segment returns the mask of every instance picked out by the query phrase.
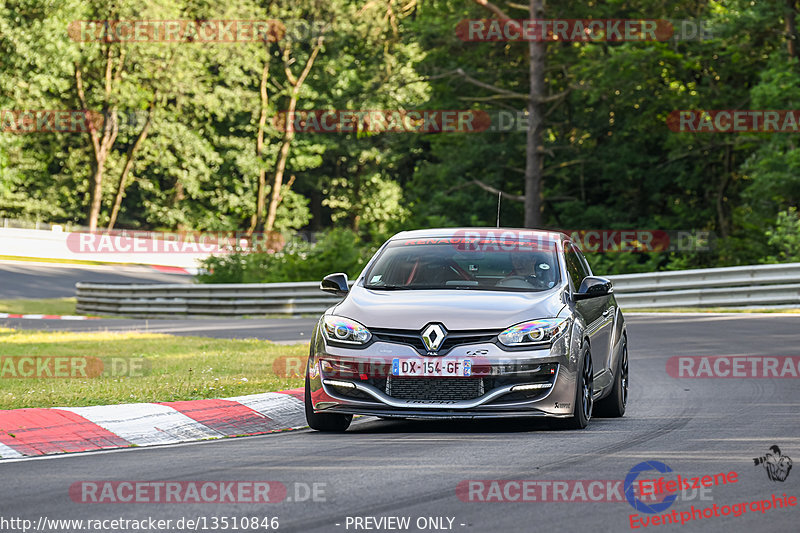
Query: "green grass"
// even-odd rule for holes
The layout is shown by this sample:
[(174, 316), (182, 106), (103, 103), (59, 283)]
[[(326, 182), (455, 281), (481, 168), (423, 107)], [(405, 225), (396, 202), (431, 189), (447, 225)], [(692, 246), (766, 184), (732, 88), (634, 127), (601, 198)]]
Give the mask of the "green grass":
[(0, 313), (23, 314), (40, 314), (63, 315), (75, 315), (76, 299), (72, 298), (32, 299), (8, 299), (0, 300)]
[(627, 310), (623, 308), (623, 312), (634, 313), (726, 313), (794, 313), (792, 314), (800, 313), (800, 308), (755, 308), (751, 309), (715, 307), (679, 307), (675, 308), (640, 308)]
[[(0, 409), (31, 407), (78, 406), (217, 398), (282, 390), (302, 386), (301, 377), (286, 377), (272, 369), (278, 358), (291, 357), (295, 365), (307, 357), (308, 345), (280, 345), (257, 339), (219, 339), (138, 333), (25, 331), (0, 328)], [(112, 367), (112, 359), (129, 367), (133, 361), (142, 369), (116, 375), (103, 374), (97, 377), (59, 378), (13, 378), (6, 358), (17, 356), (48, 357), (86, 357), (102, 359), (106, 371)], [(95, 359), (89, 359), (89, 368), (94, 368)], [(279, 361), (275, 368), (283, 369)]]

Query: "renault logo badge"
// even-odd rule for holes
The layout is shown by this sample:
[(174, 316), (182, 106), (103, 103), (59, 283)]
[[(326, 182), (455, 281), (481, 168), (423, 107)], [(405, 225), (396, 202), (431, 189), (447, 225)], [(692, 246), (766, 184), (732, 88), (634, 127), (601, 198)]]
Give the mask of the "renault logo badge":
[(422, 339), (428, 352), (437, 352), (446, 337), (446, 332), (442, 326), (438, 324), (430, 324), (422, 331)]

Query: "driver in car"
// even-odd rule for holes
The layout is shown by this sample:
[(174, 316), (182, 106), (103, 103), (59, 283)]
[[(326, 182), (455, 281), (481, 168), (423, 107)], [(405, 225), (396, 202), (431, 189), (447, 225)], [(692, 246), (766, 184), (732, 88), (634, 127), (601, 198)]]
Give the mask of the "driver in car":
[(515, 287), (524, 288), (535, 287), (539, 289), (549, 288), (553, 286), (551, 271), (553, 268), (536, 253), (512, 252), (510, 258), (512, 270), (497, 284), (506, 287)]

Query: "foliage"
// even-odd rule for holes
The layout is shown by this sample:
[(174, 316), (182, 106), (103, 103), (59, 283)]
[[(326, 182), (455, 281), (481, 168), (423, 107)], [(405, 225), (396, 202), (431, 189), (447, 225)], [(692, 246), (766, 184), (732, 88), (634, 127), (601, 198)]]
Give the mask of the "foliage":
[[(530, 75), (525, 42), (464, 42), (455, 35), (458, 21), (492, 16), (480, 3), (468, 0), (372, 0), (276, 0), (167, 0), (155, 4), (137, 0), (116, 2), (65, 0), (5, 0), (0, 6), (0, 109), (80, 109), (75, 69), (84, 73), (88, 108), (101, 113), (116, 107), (125, 119), (105, 164), (100, 223), (107, 224), (123, 167), (151, 103), (154, 108), (151, 132), (134, 158), (117, 227), (206, 231), (247, 229), (255, 212), (259, 172), (274, 174), (284, 133), (273, 120), (288, 105), (291, 84), (287, 74), (305, 64), (314, 46), (310, 34), (295, 33), (276, 43), (127, 43), (75, 42), (65, 32), (71, 21), (107, 19), (277, 19), (326, 25), (324, 44), (298, 97), (298, 109), (376, 110), (381, 109), (467, 109), (523, 113), (525, 99), (504, 96), (491, 88), (526, 94)], [(554, 98), (545, 104), (543, 219), (550, 229), (633, 229), (709, 231), (717, 237), (712, 251), (651, 254), (598, 253), (591, 260), (599, 271), (609, 273), (746, 264), (792, 257), (792, 237), (783, 214), (800, 205), (800, 146), (794, 133), (676, 133), (665, 125), (672, 111), (691, 109), (800, 109), (800, 60), (788, 53), (785, 16), (797, 16), (784, 2), (647, 0), (578, 3), (559, 0), (546, 2), (546, 18), (610, 18), (703, 20), (708, 37), (659, 42), (547, 43), (545, 89)], [(342, 239), (341, 256), (332, 258), (308, 244), (294, 244), (276, 256), (241, 254), (210, 260), (214, 280), (315, 279), (326, 270), (355, 272), (375, 243), (398, 230), (434, 226), (495, 226), (498, 188), (512, 196), (522, 195), (526, 137), (524, 125), (510, 130), (457, 133), (297, 133), (291, 145), (275, 230), (316, 232), (346, 227), (354, 233), (328, 233)], [(86, 224), (96, 162), (87, 133), (11, 134), (0, 129), (0, 217)], [(522, 203), (508, 196), (501, 203), (501, 225), (512, 228), (523, 225)], [(264, 150), (256, 152), (261, 103), (261, 76), (267, 66)], [(106, 95), (104, 81), (107, 57), (122, 69), (119, 80)], [(528, 16), (523, 3), (495, 1), (515, 19)]]
[(775, 247), (778, 251), (776, 256), (768, 257), (765, 262), (773, 263), (786, 262), (800, 262), (800, 215), (797, 208), (792, 207), (785, 211), (781, 211), (778, 215), (775, 227), (767, 231), (766, 235), (769, 245)]
[(302, 239), (292, 238), (281, 251), (269, 253), (241, 250), (228, 254), (211, 257), (203, 262), (203, 267), (207, 272), (198, 276), (199, 281), (206, 283), (249, 283), (288, 282), (318, 280), (331, 273), (338, 272), (346, 272), (352, 279), (357, 276), (376, 249), (374, 246), (362, 244), (360, 237), (354, 231), (339, 228), (330, 230), (318, 236), (318, 240), (312, 244)]

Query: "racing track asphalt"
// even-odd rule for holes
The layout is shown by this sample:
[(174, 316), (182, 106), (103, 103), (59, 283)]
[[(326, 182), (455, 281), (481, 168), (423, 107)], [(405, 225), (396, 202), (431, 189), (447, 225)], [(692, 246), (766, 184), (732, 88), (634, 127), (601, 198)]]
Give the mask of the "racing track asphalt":
[[(664, 372), (667, 358), (677, 355), (800, 355), (800, 316), (730, 315), (693, 316), (646, 315), (630, 316), (631, 389), (629, 411), (623, 419), (594, 419), (585, 431), (556, 431), (545, 424), (520, 421), (472, 422), (383, 421), (367, 418), (356, 421), (346, 434), (324, 434), (303, 430), (289, 433), (166, 447), (143, 448), (12, 462), (0, 465), (0, 516), (67, 518), (164, 518), (228, 516), (278, 516), (281, 531), (356, 531), (345, 527), (347, 516), (411, 516), (413, 525), (418, 516), (454, 516), (453, 531), (476, 532), (578, 531), (627, 531), (632, 508), (627, 502), (519, 503), (474, 503), (459, 501), (454, 490), (461, 480), (476, 479), (566, 480), (571, 479), (622, 480), (633, 466), (645, 460), (660, 460), (685, 476), (698, 476), (737, 471), (738, 483), (712, 489), (713, 501), (676, 501), (671, 508), (679, 511), (769, 498), (772, 493), (799, 496), (800, 474), (796, 468), (783, 483), (768, 480), (765, 470), (752, 461), (776, 443), (788, 457), (800, 458), (800, 426), (797, 421), (800, 392), (797, 379), (673, 379)], [(296, 483), (325, 483), (325, 501), (264, 504), (77, 504), (68, 497), (69, 484), (83, 480), (270, 480), (283, 482), (292, 494)], [(795, 507), (762, 513), (749, 511), (740, 517), (710, 518), (680, 526), (652, 526), (647, 530), (795, 532), (800, 512)]]
[(0, 299), (10, 299), (25, 298), (30, 299), (75, 297), (75, 282), (88, 281), (100, 283), (190, 283), (193, 277), (186, 274), (161, 271), (149, 266), (123, 265), (118, 266), (47, 263), (7, 260), (0, 260)]
[(120, 332), (137, 331), (153, 333), (163, 333), (181, 336), (196, 336), (220, 338), (260, 338), (282, 343), (301, 342), (308, 342), (308, 338), (318, 320), (311, 318), (250, 319), (221, 318), (217, 319), (97, 319), (76, 321), (51, 319), (40, 319), (0, 318), (0, 327), (7, 327), (16, 329), (64, 331), (99, 331)]

